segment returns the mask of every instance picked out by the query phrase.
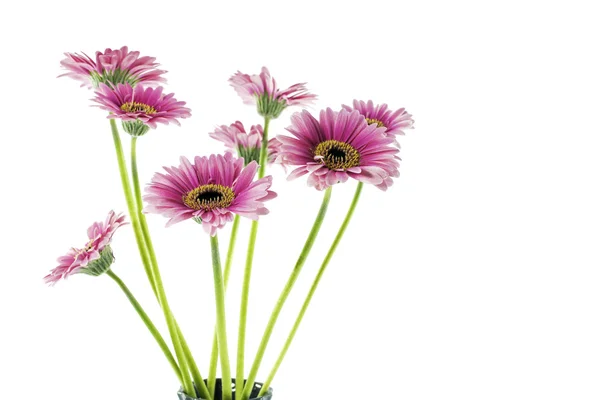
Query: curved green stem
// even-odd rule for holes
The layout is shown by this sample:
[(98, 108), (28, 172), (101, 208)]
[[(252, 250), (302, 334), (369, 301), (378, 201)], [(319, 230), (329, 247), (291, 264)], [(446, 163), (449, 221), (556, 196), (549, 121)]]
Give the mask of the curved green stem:
[(194, 386), (188, 373), (188, 365), (182, 349), (177, 330), (169, 307), (160, 276), (157, 269), (153, 267), (147, 250), (141, 225), (138, 211), (135, 205), (127, 170), (121, 142), (115, 120), (111, 118), (110, 122), (120, 173), (123, 188), (136, 240), (146, 273), (155, 293), (157, 296), (165, 318), (174, 347), (176, 356), (179, 364), (182, 377), (182, 385), (186, 393), (191, 394), (195, 394)]
[(325, 271), (343, 236), (356, 208), (363, 187), (363, 183), (359, 182), (352, 201), (345, 218), (339, 229), (337, 234), (315, 278), (306, 298), (298, 315), (292, 329), (289, 334), (284, 346), (276, 362), (262, 388), (259, 394), (259, 397), (266, 393), (286, 354), (294, 338), (300, 324), (316, 290)]
[[(242, 392), (244, 387), (244, 370), (245, 348), (245, 343), (247, 315), (251, 276), (254, 253), (258, 229), (258, 221), (253, 221), (251, 227), (242, 287), (238, 331), (238, 341), (236, 371), (236, 393)], [(268, 134), (270, 119), (269, 117), (264, 117), (264, 125), (259, 162), (258, 179), (263, 178), (265, 173), (267, 161), (268, 147)]]
[(232, 400), (231, 375), (227, 342), (225, 307), (225, 294), (224, 281), (221, 268), (218, 241), (217, 236), (210, 236), (215, 293), (217, 324), (218, 346), (220, 354), (222, 371), (222, 382), (223, 400)]
[[(159, 271), (157, 258), (154, 249), (146, 219), (144, 214), (142, 213), (143, 205), (137, 165), (137, 137), (132, 136), (131, 141), (131, 160), (132, 176), (136, 206), (136, 211), (143, 238), (149, 258), (154, 281), (153, 284), (153, 289), (159, 303), (161, 303), (160, 297), (157, 292), (156, 283), (156, 276), (162, 282)], [(213, 399), (209, 394), (201, 374), (189, 347), (185, 339), (177, 322), (169, 309), (172, 317), (177, 338), (181, 345), (182, 354), (186, 360), (185, 364), (189, 369), (200, 395), (206, 399)], [(195, 391), (191, 392), (195, 395)]]
[(158, 330), (137, 300), (125, 284), (113, 271), (109, 269), (106, 274), (113, 279), (122, 290), (156, 341), (176, 374), (179, 381), (182, 380), (181, 372), (167, 344)]
[[(225, 293), (227, 289), (231, 268), (237, 235), (240, 219), (239, 215), (236, 215), (233, 222), (229, 244), (224, 271), (224, 281)], [(211, 353), (208, 380), (208, 390), (212, 397), (214, 398), (216, 383), (216, 376), (218, 357), (218, 342), (216, 326), (215, 327), (213, 337), (213, 341)]]
[(331, 196), (332, 186), (326, 189), (322, 203), (311, 230), (300, 255), (281, 293), (273, 310), (262, 338), (244, 389), (241, 399), (248, 400), (250, 395), (269, 340), (279, 315), (292, 288), (300, 272), (315, 241), (325, 216)]

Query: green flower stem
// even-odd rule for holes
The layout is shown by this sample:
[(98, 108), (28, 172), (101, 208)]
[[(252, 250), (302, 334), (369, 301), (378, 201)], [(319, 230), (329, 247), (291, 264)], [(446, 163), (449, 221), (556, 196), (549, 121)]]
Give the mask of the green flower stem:
[[(153, 276), (158, 276), (161, 281), (157, 258), (154, 249), (146, 219), (144, 214), (142, 213), (143, 205), (137, 165), (137, 136), (131, 136), (131, 160), (132, 176), (136, 205), (137, 214), (141, 228), (144, 241), (149, 255), (153, 273)], [(188, 345), (175, 318), (171, 314), (178, 337), (181, 342), (182, 350), (193, 379), (200, 394), (206, 399), (213, 399), (210, 395)], [(160, 299), (156, 291), (155, 285), (153, 289), (160, 304)]]
[(325, 216), (331, 196), (332, 187), (328, 187), (325, 192), (323, 200), (320, 208), (311, 230), (300, 255), (281, 293), (273, 310), (262, 338), (244, 389), (241, 400), (248, 400), (250, 396), (261, 363), (269, 340), (279, 315), (292, 288), (302, 268), (315, 241)]
[(265, 117), (264, 122), (262, 142), (260, 157), (259, 169), (258, 174), (258, 179), (262, 178), (264, 177), (267, 163), (268, 147), (268, 131), (269, 127), (270, 119), (269, 117)]
[(238, 329), (238, 345), (237, 352), (236, 375), (236, 393), (242, 392), (244, 387), (244, 370), (245, 348), (245, 342), (247, 319), (247, 315), (251, 275), (254, 252), (258, 228), (258, 221), (252, 221), (251, 226), (251, 231), (248, 246), (246, 261), (242, 286), (242, 291)]
[[(228, 284), (236, 241), (237, 237), (237, 232), (239, 227), (240, 217), (236, 215), (233, 222), (229, 244), (224, 271), (224, 283), (225, 291), (226, 293)], [(216, 385), (216, 376), (218, 357), (218, 340), (216, 326), (215, 326), (213, 338), (208, 379), (208, 391), (214, 399), (214, 393)]]
[(179, 337), (168, 303), (163, 287), (161, 279), (157, 269), (153, 268), (146, 246), (138, 212), (134, 200), (129, 179), (121, 142), (115, 120), (111, 118), (110, 122), (120, 173), (123, 188), (138, 247), (144, 266), (148, 278), (158, 299), (168, 326), (170, 335), (172, 340), (182, 376), (182, 385), (186, 393), (191, 394), (195, 394), (195, 392), (192, 381), (188, 373), (188, 366), (187, 361), (184, 355)]
[(363, 183), (359, 182), (355, 192), (354, 197), (343, 222), (339, 229), (337, 234), (314, 280), (309, 292), (297, 317), (292, 329), (289, 334), (284, 346), (276, 362), (262, 388), (258, 397), (262, 396), (266, 393), (286, 354), (293, 340), (299, 326), (323, 275), (345, 232), (355, 210), (357, 204), (363, 187)]
[(236, 215), (234, 218), (229, 244), (224, 271), (224, 285), (226, 289), (227, 287), (231, 271), (231, 267), (233, 260), (235, 245), (237, 237), (237, 233), (239, 226), (240, 220), (240, 216)]
[(182, 378), (180, 370), (169, 348), (160, 333), (134, 296), (125, 284), (113, 271), (109, 269), (106, 274), (113, 279), (122, 290), (156, 341), (176, 374), (179, 381), (181, 382)]
[(140, 228), (139, 230), (140, 223), (130, 184), (122, 146), (117, 126), (114, 119), (110, 119), (111, 128), (119, 169), (121, 181), (128, 209), (134, 230), (136, 241), (145, 271), (154, 293), (158, 296), (156, 291), (154, 278), (150, 259), (146, 249), (145, 242)]
[[(243, 280), (238, 331), (238, 341), (236, 371), (236, 393), (242, 392), (244, 388), (244, 368), (246, 328), (248, 304), (250, 288), (251, 274), (253, 263), (254, 252), (258, 229), (258, 221), (253, 221), (251, 225), (251, 229), (248, 246)], [(258, 179), (263, 178), (266, 170), (268, 147), (268, 133), (270, 118), (265, 116), (258, 174)]]
[(137, 164), (137, 141), (138, 137), (134, 136), (131, 136), (131, 145), (130, 154), (132, 174), (132, 178), (135, 198), (136, 204), (136, 209), (139, 217), (144, 217), (141, 211), (143, 207), (143, 204)]
[(222, 371), (222, 382), (223, 400), (232, 400), (231, 375), (227, 342), (225, 307), (225, 296), (224, 279), (222, 274), (219, 250), (218, 239), (216, 235), (210, 237), (214, 280), (217, 324), (218, 346), (220, 354)]

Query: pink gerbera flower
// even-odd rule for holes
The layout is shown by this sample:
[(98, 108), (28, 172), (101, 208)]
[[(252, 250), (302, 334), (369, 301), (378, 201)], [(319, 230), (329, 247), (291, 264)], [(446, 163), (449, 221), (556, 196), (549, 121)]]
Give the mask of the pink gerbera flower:
[(186, 157), (181, 157), (180, 167), (164, 167), (166, 174), (156, 173), (146, 189), (147, 194), (143, 197), (148, 204), (145, 211), (164, 215), (169, 218), (167, 226), (192, 218), (201, 223), (205, 231), (212, 236), (216, 235), (217, 230), (233, 219), (233, 213), (255, 220), (269, 212), (264, 206), (264, 202), (277, 196), (270, 189), (273, 177), (268, 176), (252, 182), (259, 165), (254, 161), (244, 167), (244, 159), (234, 159), (230, 152), (223, 155), (212, 155), (208, 157), (195, 157), (193, 165)]
[(96, 52), (95, 60), (85, 54), (71, 53), (65, 53), (66, 58), (61, 61), (61, 66), (69, 72), (59, 76), (68, 76), (82, 82), (81, 86), (96, 87), (101, 83), (114, 86), (120, 83), (128, 83), (133, 86), (139, 83), (143, 83), (148, 86), (156, 85), (162, 82), (166, 82), (166, 78), (160, 76), (167, 71), (157, 69), (158, 63), (155, 63), (155, 57), (139, 57), (140, 53), (136, 51), (129, 51), (127, 46), (123, 46), (121, 49), (115, 50), (108, 48), (103, 53), (99, 51)]
[(342, 105), (343, 108), (349, 111), (356, 110), (364, 117), (369, 124), (375, 124), (379, 127), (386, 127), (385, 134), (391, 137), (405, 134), (404, 129), (412, 129), (414, 122), (411, 115), (403, 108), (393, 111), (385, 104), (376, 105), (370, 100), (367, 102), (355, 100), (353, 102), (353, 107)]
[(102, 82), (113, 87), (119, 83), (129, 83), (132, 87), (139, 83), (143, 83), (147, 86), (152, 86), (167, 81), (161, 75), (167, 72), (156, 68), (159, 64), (155, 63), (156, 57), (140, 57), (140, 51), (129, 51), (126, 45), (117, 50), (105, 49), (104, 53), (97, 51), (95, 61), (86, 54), (70, 53), (65, 53), (66, 58), (59, 63), (67, 72), (59, 76), (67, 76), (82, 82), (81, 86), (96, 87)]
[[(253, 161), (260, 162), (260, 154), (263, 136), (263, 129), (261, 125), (252, 125), (249, 132), (246, 132), (244, 126), (240, 121), (237, 121), (229, 126), (225, 125), (218, 126), (214, 132), (209, 133), (209, 136), (224, 143), (228, 152), (237, 152), (238, 157), (244, 158), (246, 165)], [(272, 138), (268, 143), (268, 155), (267, 162), (272, 163), (275, 159), (274, 155), (278, 143)]]
[(284, 90), (278, 89), (275, 80), (271, 76), (267, 68), (263, 67), (259, 75), (249, 75), (238, 72), (229, 79), (231, 85), (241, 97), (244, 103), (250, 105), (257, 104), (257, 109), (259, 114), (266, 117), (277, 118), (286, 107), (295, 105), (304, 106), (311, 104), (316, 99), (316, 95), (309, 93), (305, 83), (295, 84)]
[(81, 273), (97, 276), (107, 271), (110, 267), (114, 260), (110, 244), (114, 233), (119, 227), (126, 224), (124, 214), (117, 215), (114, 211), (110, 211), (105, 221), (96, 222), (88, 228), (87, 233), (89, 239), (86, 245), (82, 248), (71, 248), (66, 255), (58, 258), (59, 265), (50, 272), (44, 279), (45, 283), (52, 285), (74, 274)]
[(134, 136), (140, 136), (146, 133), (150, 127), (155, 129), (158, 123), (168, 124), (173, 123), (180, 125), (178, 118), (186, 118), (191, 116), (190, 109), (185, 107), (185, 102), (177, 101), (172, 94), (163, 95), (163, 87), (145, 88), (141, 85), (133, 87), (128, 84), (118, 84), (115, 89), (101, 83), (94, 99), (100, 108), (110, 112), (107, 118), (117, 118), (122, 120), (124, 130)]
[(276, 137), (282, 142), (280, 152), (285, 164), (298, 167), (291, 172), (288, 179), (293, 179), (309, 173), (308, 184), (322, 190), (338, 182), (345, 182), (350, 178), (372, 184), (385, 191), (392, 183), (392, 177), (399, 177), (398, 149), (390, 145), (395, 140), (385, 135), (385, 128), (372, 124), (367, 124), (364, 117), (356, 111), (345, 111), (335, 112), (329, 108), (320, 112), (320, 120), (315, 119), (307, 110), (292, 116), (292, 125), (287, 129), (294, 137), (280, 135)]
[(246, 164), (248, 164), (253, 161), (259, 162), (263, 133), (262, 125), (252, 125), (248, 134), (240, 121), (237, 121), (229, 126), (225, 125), (217, 126), (214, 132), (209, 133), (210, 137), (224, 143), (228, 152), (236, 151), (238, 156), (244, 159)]

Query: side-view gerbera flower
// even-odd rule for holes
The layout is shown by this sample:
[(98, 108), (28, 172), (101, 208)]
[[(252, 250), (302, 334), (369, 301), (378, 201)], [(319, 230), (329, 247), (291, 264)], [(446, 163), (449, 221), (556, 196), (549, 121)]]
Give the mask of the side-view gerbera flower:
[(239, 71), (232, 76), (229, 80), (230, 84), (240, 96), (245, 104), (253, 105), (256, 104), (258, 112), (261, 116), (273, 118), (277, 118), (286, 107), (291, 106), (306, 106), (312, 103), (316, 99), (316, 95), (309, 93), (305, 83), (301, 83), (295, 84), (284, 90), (277, 88), (276, 81), (271, 76), (267, 68), (263, 67), (260, 74), (256, 75), (251, 75), (245, 74)]
[(145, 212), (161, 214), (169, 218), (167, 226), (192, 218), (201, 223), (205, 231), (212, 236), (229, 221), (233, 220), (234, 213), (257, 221), (258, 216), (268, 214), (263, 202), (277, 197), (270, 189), (273, 177), (269, 176), (253, 181), (259, 165), (254, 161), (244, 167), (244, 160), (240, 158), (235, 159), (229, 152), (224, 155), (212, 155), (208, 157), (195, 157), (193, 165), (186, 157), (181, 157), (180, 167), (164, 167), (166, 174), (156, 173), (147, 187), (144, 199), (147, 203)]
[(65, 53), (66, 58), (61, 61), (61, 66), (68, 71), (60, 76), (67, 76), (82, 82), (81, 86), (96, 87), (101, 83), (114, 86), (120, 83), (128, 83), (133, 86), (139, 83), (143, 83), (147, 86), (151, 86), (166, 82), (166, 78), (161, 76), (167, 71), (156, 69), (159, 64), (155, 62), (155, 58), (146, 56), (140, 57), (139, 51), (129, 51), (127, 45), (114, 50), (108, 48), (103, 52), (97, 51), (94, 60), (86, 54), (72, 53)]
[(151, 88), (140, 85), (133, 87), (128, 84), (118, 84), (114, 89), (105, 84), (101, 83), (93, 101), (98, 103), (97, 107), (110, 112), (107, 118), (122, 119), (124, 130), (133, 136), (140, 136), (146, 133), (150, 128), (155, 129), (158, 123), (166, 124), (173, 123), (180, 125), (179, 118), (186, 118), (191, 116), (190, 109), (185, 107), (185, 102), (176, 100), (173, 93), (164, 95), (162, 87)]
[(114, 232), (121, 226), (126, 224), (125, 217), (122, 213), (117, 215), (114, 211), (110, 211), (105, 221), (96, 222), (87, 229), (88, 241), (86, 245), (82, 248), (71, 248), (65, 255), (58, 258), (59, 265), (52, 270), (44, 279), (45, 283), (53, 285), (59, 281), (77, 273), (83, 273), (96, 276), (106, 272), (114, 260), (110, 245)]
[[(225, 144), (226, 151), (231, 152), (236, 152), (238, 157), (244, 158), (246, 165), (253, 161), (259, 162), (261, 148), (263, 136), (263, 130), (262, 125), (252, 125), (248, 133), (240, 121), (237, 121), (229, 126), (223, 125), (216, 127), (214, 131), (209, 133), (210, 137)], [(270, 164), (275, 162), (277, 150), (280, 144), (274, 137), (268, 141), (268, 153), (267, 162)]]
[(357, 110), (366, 120), (370, 124), (376, 124), (377, 126), (386, 128), (385, 134), (391, 137), (405, 134), (404, 130), (413, 128), (414, 121), (411, 114), (406, 111), (405, 108), (401, 108), (395, 111), (389, 109), (387, 104), (382, 104), (374, 105), (373, 101), (370, 100), (366, 102), (355, 100), (353, 102), (353, 107), (342, 105), (345, 110), (350, 111)]
[(244, 159), (246, 164), (248, 164), (253, 161), (259, 162), (260, 153), (263, 134), (263, 130), (261, 125), (252, 125), (249, 132), (246, 131), (241, 121), (237, 121), (229, 126), (223, 125), (216, 127), (214, 131), (209, 133), (210, 137), (224, 143), (227, 151), (232, 152), (236, 151), (238, 156)]
[(277, 137), (281, 143), (280, 153), (286, 165), (299, 166), (291, 172), (287, 179), (294, 179), (309, 173), (308, 184), (320, 190), (339, 182), (344, 182), (351, 178), (374, 185), (385, 191), (392, 183), (392, 177), (399, 176), (399, 159), (397, 155), (399, 150), (390, 144), (394, 142), (393, 138), (386, 136), (385, 129), (374, 124), (368, 124), (363, 116), (357, 111), (342, 110), (337, 113), (328, 108), (321, 111), (319, 121), (306, 110), (292, 115), (292, 125), (287, 129), (294, 137), (281, 135)]

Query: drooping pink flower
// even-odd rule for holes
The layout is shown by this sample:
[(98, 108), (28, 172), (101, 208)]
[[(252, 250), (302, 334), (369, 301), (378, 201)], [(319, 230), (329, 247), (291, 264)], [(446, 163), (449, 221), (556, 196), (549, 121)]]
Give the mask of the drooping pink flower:
[(253, 181), (259, 165), (254, 161), (244, 167), (244, 160), (240, 158), (234, 159), (230, 152), (223, 155), (212, 155), (208, 157), (195, 157), (193, 165), (186, 157), (181, 157), (180, 167), (164, 167), (166, 174), (156, 173), (147, 187), (144, 199), (147, 203), (145, 212), (161, 214), (168, 218), (167, 226), (192, 218), (201, 223), (205, 231), (212, 236), (229, 221), (233, 220), (234, 213), (257, 221), (259, 215), (266, 215), (268, 211), (264, 206), (264, 202), (277, 196), (270, 189), (273, 177), (269, 176)]
[(244, 74), (239, 71), (229, 79), (230, 84), (240, 96), (245, 104), (256, 105), (259, 114), (266, 117), (277, 118), (286, 107), (291, 106), (305, 106), (310, 104), (316, 99), (316, 95), (309, 93), (305, 83), (295, 84), (284, 90), (277, 88), (276, 81), (271, 76), (267, 68), (263, 67), (259, 75), (252, 75)]
[(128, 83), (134, 87), (139, 82), (151, 87), (167, 81), (162, 75), (167, 71), (156, 69), (159, 64), (155, 62), (155, 58), (146, 56), (140, 57), (139, 51), (129, 51), (127, 45), (114, 50), (108, 48), (103, 52), (97, 51), (94, 59), (85, 54), (71, 53), (65, 53), (66, 58), (60, 61), (61, 66), (68, 71), (60, 76), (67, 76), (82, 82), (81, 86), (96, 87), (102, 82), (113, 87), (120, 83)]
[[(209, 133), (210, 137), (219, 141), (225, 144), (226, 151), (231, 152), (237, 152), (238, 157), (244, 158), (246, 165), (253, 161), (260, 162), (260, 154), (263, 136), (263, 129), (261, 125), (252, 125), (248, 133), (240, 121), (237, 121), (229, 126), (223, 125), (216, 127), (214, 131)], [(267, 163), (273, 163), (276, 158), (274, 155), (278, 143), (274, 137), (268, 143), (268, 148)]]
[(386, 127), (385, 134), (391, 137), (405, 134), (404, 130), (408, 129), (412, 129), (414, 122), (411, 115), (403, 107), (395, 111), (389, 109), (387, 103), (376, 105), (370, 100), (367, 102), (355, 100), (353, 102), (353, 107), (342, 105), (343, 108), (348, 111), (357, 110), (366, 120), (370, 124), (375, 124), (379, 127)]
[(385, 191), (392, 183), (392, 178), (399, 176), (399, 166), (398, 149), (391, 145), (395, 140), (385, 135), (385, 128), (372, 124), (367, 124), (365, 118), (356, 111), (350, 112), (346, 110), (335, 112), (329, 108), (321, 111), (319, 121), (306, 110), (292, 115), (292, 125), (287, 129), (294, 137), (281, 135), (277, 137), (282, 143), (280, 152), (285, 164), (296, 167), (287, 178), (294, 179), (309, 173), (308, 185), (321, 190), (339, 182), (345, 182), (350, 178), (363, 182), (372, 184)]
[(45, 283), (53, 285), (59, 281), (77, 273), (84, 273), (92, 275), (99, 275), (107, 270), (114, 259), (109, 245), (116, 230), (121, 226), (126, 224), (125, 217), (122, 213), (117, 215), (114, 211), (110, 211), (105, 221), (96, 222), (87, 229), (88, 241), (86, 245), (82, 248), (71, 248), (66, 255), (59, 257), (57, 261), (59, 265), (50, 272), (44, 279)]
[(190, 109), (185, 107), (185, 102), (176, 100), (173, 93), (164, 95), (162, 87), (152, 88), (144, 88), (141, 84), (134, 87), (128, 84), (118, 84), (115, 89), (101, 83), (94, 99), (100, 108), (110, 112), (107, 118), (114, 118), (121, 119), (125, 130), (135, 136), (139, 136), (147, 132), (148, 128), (156, 128), (158, 123), (166, 124), (173, 123), (180, 125), (178, 118), (186, 118), (191, 116)]

